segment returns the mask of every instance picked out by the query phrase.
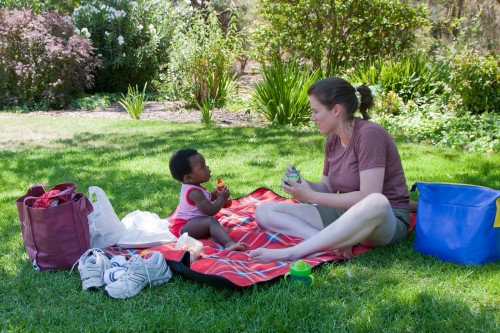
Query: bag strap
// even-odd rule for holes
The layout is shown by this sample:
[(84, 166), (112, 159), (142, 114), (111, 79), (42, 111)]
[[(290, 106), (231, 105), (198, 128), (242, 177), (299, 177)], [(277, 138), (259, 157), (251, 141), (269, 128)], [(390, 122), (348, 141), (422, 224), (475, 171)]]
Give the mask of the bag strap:
[(60, 192), (56, 194), (50, 196), (50, 198), (59, 198), (64, 197), (66, 198), (62, 198), (66, 201), (71, 201), (73, 198), (75, 194), (77, 185), (74, 183), (60, 183), (62, 184), (58, 184), (53, 187), (52, 186), (52, 190), (59, 190)]
[(35, 198), (35, 199), (39, 198), (46, 193), (47, 193), (46, 188), (51, 187), (51, 190), (59, 190), (60, 192), (56, 194), (52, 194), (48, 197), (53, 199), (60, 198), (64, 201), (72, 201), (74, 196), (76, 192), (77, 184), (70, 182), (65, 183), (61, 183), (56, 185), (40, 184), (36, 184), (30, 187), (27, 194), (26, 198)]

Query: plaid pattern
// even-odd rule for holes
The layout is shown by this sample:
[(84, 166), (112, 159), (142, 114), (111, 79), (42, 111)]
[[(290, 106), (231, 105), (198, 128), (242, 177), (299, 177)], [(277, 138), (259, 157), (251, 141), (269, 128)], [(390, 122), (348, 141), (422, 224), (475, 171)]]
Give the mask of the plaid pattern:
[[(216, 280), (223, 281), (222, 285), (240, 287), (246, 287), (258, 283), (269, 281), (284, 275), (288, 272), (291, 261), (281, 261), (265, 264), (249, 262), (248, 251), (243, 252), (224, 250), (222, 246), (208, 240), (201, 240), (204, 245), (200, 258), (189, 265), (189, 257), (185, 251), (175, 250), (175, 243), (160, 246), (149, 249), (162, 252), (167, 261), (174, 271), (203, 282), (212, 283)], [(231, 207), (223, 209), (215, 216), (226, 229), (233, 240), (237, 242), (243, 242), (249, 245), (249, 250), (262, 247), (271, 248), (283, 248), (292, 246), (300, 242), (299, 238), (265, 230), (260, 228), (255, 221), (254, 214), (257, 206), (265, 202), (282, 202), (297, 203), (298, 201), (282, 197), (267, 188), (260, 188), (240, 199), (234, 199)], [(302, 259), (313, 267), (329, 262), (345, 259), (332, 252), (324, 252)], [(124, 254), (128, 256), (135, 254), (146, 255), (148, 250), (121, 249), (116, 247), (107, 248), (107, 254)], [(354, 255), (370, 251), (369, 247), (355, 246), (353, 250)], [(411, 230), (415, 224), (415, 214), (411, 215)], [(168, 218), (173, 217), (173, 211)]]

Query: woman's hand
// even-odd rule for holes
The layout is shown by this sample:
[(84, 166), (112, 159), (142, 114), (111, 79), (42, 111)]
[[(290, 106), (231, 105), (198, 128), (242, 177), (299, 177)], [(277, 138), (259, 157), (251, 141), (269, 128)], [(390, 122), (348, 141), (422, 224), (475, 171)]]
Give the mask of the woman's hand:
[(287, 178), (285, 175), (282, 180), (282, 187), (283, 191), (291, 195), (296, 199), (303, 202), (310, 202), (311, 194), (313, 190), (308, 182), (301, 176), (299, 171), (300, 182)]

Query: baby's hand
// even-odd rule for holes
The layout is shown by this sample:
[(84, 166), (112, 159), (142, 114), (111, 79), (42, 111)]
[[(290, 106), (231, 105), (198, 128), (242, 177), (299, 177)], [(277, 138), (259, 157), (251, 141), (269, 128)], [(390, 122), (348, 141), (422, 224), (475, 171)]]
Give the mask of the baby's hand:
[(221, 190), (216, 189), (216, 192), (218, 196), (222, 196), (224, 199), (228, 199), (230, 196), (230, 192), (226, 185), (224, 188), (220, 189)]

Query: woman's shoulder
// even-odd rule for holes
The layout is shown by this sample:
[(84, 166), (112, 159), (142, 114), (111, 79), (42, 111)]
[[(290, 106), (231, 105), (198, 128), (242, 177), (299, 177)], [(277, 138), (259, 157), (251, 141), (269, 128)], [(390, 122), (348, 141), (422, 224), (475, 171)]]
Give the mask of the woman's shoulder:
[(393, 142), (392, 136), (387, 132), (383, 126), (372, 121), (359, 119), (358, 123), (359, 125), (358, 129), (354, 135), (354, 142), (358, 145), (372, 145), (378, 143), (385, 145), (390, 144), (390, 142)]

